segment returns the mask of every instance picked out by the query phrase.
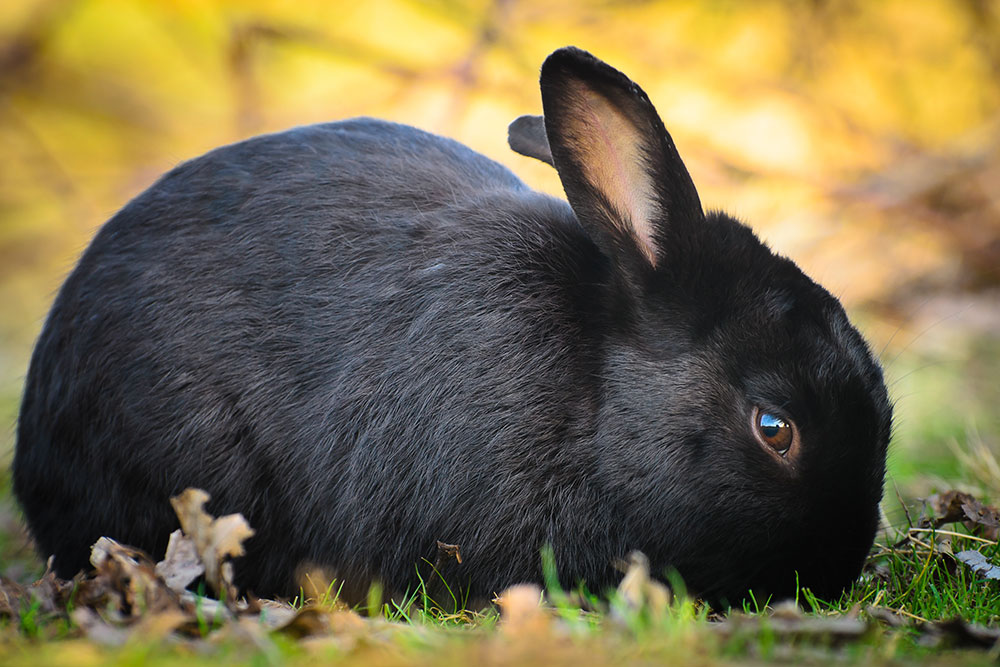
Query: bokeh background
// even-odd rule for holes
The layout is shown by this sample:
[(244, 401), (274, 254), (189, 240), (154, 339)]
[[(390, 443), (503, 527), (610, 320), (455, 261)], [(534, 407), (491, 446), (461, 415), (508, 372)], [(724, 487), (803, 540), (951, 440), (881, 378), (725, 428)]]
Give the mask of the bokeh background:
[[(886, 498), (916, 499), (938, 487), (963, 485), (1000, 496), (1000, 233), (1000, 3), (990, 0), (794, 0), (645, 2), (565, 0), (210, 1), (206, 0), (10, 0), (0, 3), (0, 469), (7, 471), (13, 445), (18, 401), (30, 351), (56, 290), (102, 221), (172, 166), (220, 144), (297, 125), (360, 115), (384, 116), (457, 138), (506, 165), (535, 187), (562, 194), (552, 169), (507, 150), (506, 123), (522, 113), (540, 113), (537, 72), (545, 55), (561, 45), (578, 44), (620, 68), (645, 88), (675, 139), (707, 206), (724, 209), (752, 223), (763, 238), (840, 296), (885, 363), (898, 414)], [(4, 490), (0, 540), (17, 541), (17, 514)]]

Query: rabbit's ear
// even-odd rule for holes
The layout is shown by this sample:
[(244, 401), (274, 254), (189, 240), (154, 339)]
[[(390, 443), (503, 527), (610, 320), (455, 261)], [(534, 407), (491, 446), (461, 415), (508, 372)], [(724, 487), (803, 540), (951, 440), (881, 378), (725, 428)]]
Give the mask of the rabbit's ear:
[(671, 139), (646, 94), (625, 75), (586, 52), (568, 46), (551, 54), (542, 65), (541, 88), (546, 132), (554, 163), (571, 207), (592, 237), (612, 259), (623, 259), (622, 252), (630, 254), (641, 263), (655, 268), (664, 258), (668, 228), (700, 222), (704, 217), (697, 191)]
[(523, 115), (512, 121), (508, 127), (508, 144), (512, 150), (522, 155), (534, 158), (554, 166), (545, 130), (543, 116)]

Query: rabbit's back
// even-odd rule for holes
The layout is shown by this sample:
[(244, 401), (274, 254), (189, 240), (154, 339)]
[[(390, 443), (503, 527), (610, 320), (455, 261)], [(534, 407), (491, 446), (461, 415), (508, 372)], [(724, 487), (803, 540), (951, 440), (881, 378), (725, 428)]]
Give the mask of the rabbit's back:
[[(20, 422), (15, 471), (16, 488), (43, 553), (55, 553), (58, 572), (69, 576), (82, 564), (90, 543), (104, 533), (158, 553), (175, 522), (166, 498), (191, 485), (211, 492), (214, 512), (242, 511), (259, 531), (239, 571), (262, 593), (288, 592), (296, 564), (311, 561), (341, 564), (341, 576), (409, 580), (413, 562), (433, 558), (436, 540), (460, 544), (497, 585), (538, 561), (535, 545), (557, 537), (545, 531), (574, 530), (570, 514), (600, 522), (599, 513), (565, 507), (587, 498), (552, 494), (554, 478), (587, 476), (587, 458), (576, 451), (591, 419), (578, 408), (591, 404), (586, 347), (599, 345), (580, 320), (579, 307), (595, 298), (589, 287), (599, 283), (601, 258), (564, 203), (530, 191), (505, 168), (450, 140), (391, 123), (364, 119), (302, 128), (225, 147), (178, 167), (121, 211), (100, 231), (57, 299), (32, 360)], [(524, 525), (482, 527), (487, 516)], [(534, 522), (541, 511), (552, 519)]]

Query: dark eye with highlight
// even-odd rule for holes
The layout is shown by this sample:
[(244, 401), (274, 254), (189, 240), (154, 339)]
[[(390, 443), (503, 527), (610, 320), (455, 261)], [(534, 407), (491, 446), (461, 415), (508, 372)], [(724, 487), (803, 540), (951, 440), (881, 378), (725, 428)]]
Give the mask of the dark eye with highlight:
[(754, 433), (760, 444), (772, 450), (780, 456), (786, 456), (795, 439), (795, 429), (793, 424), (789, 421), (776, 414), (759, 409), (755, 409), (754, 422)]

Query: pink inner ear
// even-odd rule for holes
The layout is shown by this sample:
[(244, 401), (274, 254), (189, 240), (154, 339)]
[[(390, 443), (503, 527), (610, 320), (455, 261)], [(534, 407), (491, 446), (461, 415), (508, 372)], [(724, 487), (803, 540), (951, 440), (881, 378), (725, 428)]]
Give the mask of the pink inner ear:
[(652, 176), (646, 166), (642, 146), (646, 138), (630, 120), (604, 97), (579, 82), (573, 81), (567, 87), (567, 96), (571, 101), (571, 108), (567, 110), (567, 138), (575, 148), (585, 178), (592, 187), (602, 194), (613, 210), (608, 212), (612, 221), (635, 238), (641, 252), (655, 268), (657, 259), (653, 230), (653, 217), (659, 213)]

